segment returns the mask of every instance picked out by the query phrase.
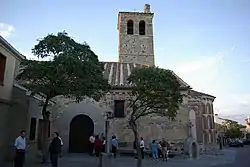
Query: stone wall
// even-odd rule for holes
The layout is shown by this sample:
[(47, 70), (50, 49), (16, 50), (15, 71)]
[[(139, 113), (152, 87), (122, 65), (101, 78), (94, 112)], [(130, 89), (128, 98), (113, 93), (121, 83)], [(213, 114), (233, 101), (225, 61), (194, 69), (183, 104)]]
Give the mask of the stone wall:
[[(151, 66), (155, 65), (154, 64), (154, 51), (153, 30), (153, 13), (149, 13), (129, 12), (119, 12), (118, 19), (119, 42), (118, 50), (119, 54), (119, 62), (124, 63), (136, 63)], [(145, 22), (145, 35), (139, 35), (139, 24), (140, 20)], [(127, 34), (127, 22), (133, 20), (133, 34)]]
[(0, 133), (1, 131), (0, 136), (0, 137), (0, 164), (3, 159), (5, 154), (4, 154), (6, 150), (5, 143), (8, 129), (6, 128), (7, 126), (7, 120), (9, 111), (10, 105), (11, 104), (7, 103), (0, 102)]
[(12, 93), (12, 98), (11, 105), (2, 105), (0, 102), (0, 120), (1, 118), (0, 125), (0, 131), (1, 129), (0, 138), (0, 145), (1, 149), (0, 156), (2, 156), (2, 160), (11, 161), (13, 160), (14, 156), (14, 149), (13, 145), (15, 140), (17, 136), (19, 136), (21, 130), (25, 130), (28, 132), (27, 135), (28, 142), (29, 146), (29, 148), (27, 156), (28, 159), (34, 159), (34, 156), (36, 156), (38, 151), (37, 148), (37, 138), (33, 141), (29, 141), (30, 127), (30, 121), (31, 117), (39, 119), (40, 117), (41, 119), (41, 108), (39, 105), (39, 100), (36, 99), (32, 97), (26, 95), (26, 90), (19, 87), (13, 86)]
[[(167, 118), (158, 116), (151, 116), (143, 117), (138, 121), (139, 129), (138, 131), (140, 136), (144, 138), (146, 145), (147, 145), (152, 142), (153, 139), (160, 140), (163, 138), (165, 138), (169, 141), (173, 143), (180, 142), (184, 143), (184, 142), (187, 137), (187, 123), (189, 122), (188, 115), (188, 111), (186, 106), (181, 106), (180, 110), (179, 110), (176, 118), (173, 122)], [(116, 135), (118, 137), (119, 141), (119, 142), (128, 143), (128, 145), (132, 145), (134, 138), (133, 134), (131, 129), (128, 128), (128, 122), (126, 118), (118, 119), (114, 118), (111, 122), (111, 127), (110, 131), (112, 135)]]
[(19, 135), (21, 130), (26, 130), (28, 129), (29, 117), (29, 101), (26, 95), (26, 91), (20, 89), (15, 87), (13, 87), (12, 92), (12, 104), (8, 111), (8, 113), (5, 118), (6, 122), (5, 127), (4, 127), (6, 131), (5, 146), (5, 151), (6, 149), (5, 155), (5, 159), (8, 160), (12, 160), (14, 151), (13, 150), (13, 146), (15, 138)]

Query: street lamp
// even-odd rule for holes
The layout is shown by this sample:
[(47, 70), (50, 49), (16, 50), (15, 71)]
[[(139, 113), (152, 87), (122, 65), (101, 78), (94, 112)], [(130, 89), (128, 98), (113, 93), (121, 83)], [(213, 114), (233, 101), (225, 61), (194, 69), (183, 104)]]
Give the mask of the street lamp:
[(110, 145), (109, 141), (110, 141), (108, 137), (109, 137), (108, 133), (109, 135), (109, 120), (113, 118), (113, 113), (110, 111), (106, 111), (104, 117), (105, 115), (105, 131), (106, 145), (105, 143), (106, 149), (105, 147), (106, 153), (110, 153), (110, 146), (108, 145)]

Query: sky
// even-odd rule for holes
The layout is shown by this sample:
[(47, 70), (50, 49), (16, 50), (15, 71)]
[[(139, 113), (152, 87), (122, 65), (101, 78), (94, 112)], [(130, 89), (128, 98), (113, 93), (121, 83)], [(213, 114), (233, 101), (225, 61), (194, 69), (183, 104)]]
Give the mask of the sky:
[(214, 103), (216, 113), (223, 117), (236, 120), (244, 123), (244, 119), (250, 114), (250, 51), (249, 47), (250, 39), (250, 0), (166, 0), (162, 1), (156, 0), (129, 0), (123, 1), (119, 0), (108, 0), (104, 1), (96, 0), (87, 1), (77, 0), (65, 1), (67, 0), (45, 0), (41, 1), (27, 0), (1, 0), (0, 11), (0, 34), (20, 52), (29, 58), (35, 58), (31, 53), (32, 47), (37, 43), (37, 39), (45, 36), (50, 33), (55, 33), (65, 31), (78, 42), (87, 42), (98, 56), (101, 61), (118, 61), (118, 44), (117, 15), (119, 11), (143, 11), (145, 2), (151, 5), (151, 11), (155, 13), (154, 18), (154, 43), (156, 65), (160, 67), (173, 70), (178, 75), (194, 89), (206, 93), (216, 96)]

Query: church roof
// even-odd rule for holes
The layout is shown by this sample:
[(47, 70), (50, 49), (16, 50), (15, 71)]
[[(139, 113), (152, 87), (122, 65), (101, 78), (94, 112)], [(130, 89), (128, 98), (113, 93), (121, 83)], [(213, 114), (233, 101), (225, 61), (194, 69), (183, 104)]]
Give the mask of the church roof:
[(200, 97), (204, 96), (210, 98), (214, 100), (216, 97), (205, 93), (196, 91), (194, 90), (190, 90), (189, 92), (189, 96), (190, 95), (194, 97)]
[[(104, 64), (104, 77), (108, 79), (109, 84), (114, 87), (130, 87), (130, 86), (127, 80), (134, 68), (139, 68), (148, 67), (148, 66), (140, 64), (133, 63), (129, 63), (111, 62), (103, 62)], [(182, 88), (190, 88), (190, 86), (186, 83), (179, 77), (173, 72), (173, 73), (179, 81), (181, 85)]]

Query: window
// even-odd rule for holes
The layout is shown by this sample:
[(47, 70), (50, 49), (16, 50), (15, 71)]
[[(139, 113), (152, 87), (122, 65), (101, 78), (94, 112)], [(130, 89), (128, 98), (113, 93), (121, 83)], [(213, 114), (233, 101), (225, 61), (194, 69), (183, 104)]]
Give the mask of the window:
[(36, 118), (31, 118), (30, 127), (30, 128), (29, 140), (35, 140), (36, 134), (36, 125), (37, 121)]
[(145, 35), (145, 20), (144, 22), (143, 20), (139, 22), (139, 34), (141, 35)]
[(129, 20), (127, 23), (127, 34), (132, 35), (133, 35), (133, 26), (134, 24), (132, 20)]
[(115, 101), (114, 112), (114, 117), (117, 118), (124, 118), (125, 116), (124, 107), (125, 101), (123, 100), (115, 100), (114, 103)]
[(6, 57), (0, 53), (0, 85), (3, 85), (4, 81), (5, 68), (6, 64)]

